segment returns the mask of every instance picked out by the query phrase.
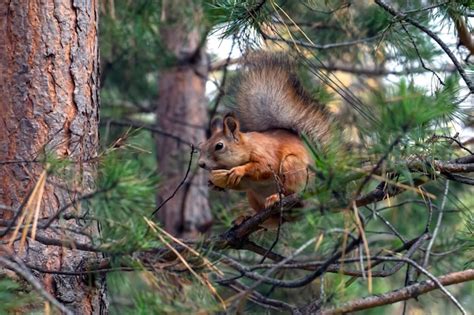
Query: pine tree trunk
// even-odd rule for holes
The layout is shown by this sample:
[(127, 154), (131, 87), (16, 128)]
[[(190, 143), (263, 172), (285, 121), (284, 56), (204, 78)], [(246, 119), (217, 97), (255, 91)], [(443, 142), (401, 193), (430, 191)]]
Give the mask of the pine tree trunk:
[[(163, 42), (168, 54), (173, 58), (172, 65), (160, 72), (159, 77), (159, 95), (157, 113), (157, 123), (160, 128), (196, 145), (205, 140), (205, 128), (207, 121), (205, 87), (208, 69), (199, 24), (202, 16), (199, 2), (191, 0), (163, 1), (163, 26), (160, 30)], [(167, 202), (158, 214), (166, 229), (174, 235), (190, 237), (206, 230), (212, 221), (208, 203), (207, 181), (204, 173), (200, 170), (193, 168), (185, 184), (172, 199)], [(158, 135), (156, 139), (158, 163), (158, 169), (162, 177), (162, 184), (158, 194), (158, 205), (170, 196), (185, 176), (190, 156), (190, 146), (175, 139)], [(194, 161), (198, 160), (195, 154)]]
[[(49, 176), (42, 199), (39, 218), (50, 217), (59, 209), (81, 194), (93, 191), (94, 166), (98, 141), (98, 87), (98, 44), (97, 39), (98, 13), (96, 1), (59, 1), (48, 0), (40, 1), (0, 0), (0, 130), (0, 160), (10, 162), (0, 164), (0, 204), (17, 209), (35, 185), (45, 166), (41, 161), (45, 154), (53, 154), (57, 158), (69, 159), (74, 162), (67, 168), (67, 176)], [(44, 284), (44, 288), (76, 314), (107, 314), (106, 290), (105, 283), (99, 276), (92, 283), (82, 277), (35, 273)], [(81, 265), (89, 259), (97, 258), (97, 254), (54, 246), (47, 246), (29, 239), (24, 254), (18, 252), (18, 241), (14, 247), (26, 263), (45, 269), (73, 271), (80, 269)], [(92, 236), (97, 235), (97, 227), (73, 220), (55, 223), (55, 228), (37, 232), (39, 236), (83, 243), (91, 241), (86, 236), (72, 232), (79, 230)], [(12, 218), (12, 212), (0, 209), (0, 219)], [(85, 211), (78, 205), (68, 210), (79, 214)]]

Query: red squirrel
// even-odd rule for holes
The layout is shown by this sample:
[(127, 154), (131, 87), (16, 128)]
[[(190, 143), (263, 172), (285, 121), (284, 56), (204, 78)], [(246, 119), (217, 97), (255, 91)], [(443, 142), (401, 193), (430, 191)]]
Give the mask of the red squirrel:
[(331, 118), (324, 107), (311, 99), (301, 85), (296, 75), (293, 63), (284, 55), (262, 53), (250, 57), (244, 67), (236, 95), (237, 113), (226, 115), (223, 120), (215, 118), (211, 123), (211, 137), (200, 148), (199, 166), (210, 171), (210, 180), (216, 187), (246, 191), (250, 206), (257, 212), (269, 207), (279, 200), (280, 195), (287, 195), (299, 192), (307, 185), (309, 177), (309, 167), (313, 162), (310, 154), (299, 134), (305, 134), (312, 142), (327, 143), (330, 133)]

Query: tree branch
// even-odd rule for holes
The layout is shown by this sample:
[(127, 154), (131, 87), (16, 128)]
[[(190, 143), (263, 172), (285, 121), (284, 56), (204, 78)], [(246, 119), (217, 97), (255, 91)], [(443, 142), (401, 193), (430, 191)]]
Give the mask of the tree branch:
[(351, 40), (343, 42), (326, 44), (320, 45), (312, 44), (304, 41), (292, 39), (293, 40), (287, 40), (282, 38), (269, 36), (267, 34), (263, 34), (265, 40), (275, 41), (278, 42), (282, 42), (293, 45), (296, 45), (307, 48), (319, 50), (324, 50), (337, 48), (351, 46), (365, 43), (373, 41), (381, 37), (383, 34), (378, 34), (374, 36), (366, 38)]
[[(349, 312), (353, 312), (390, 304), (410, 299), (434, 290), (439, 288), (435, 282), (431, 280), (427, 280), (403, 288), (378, 295), (374, 295), (348, 302), (336, 308), (326, 309), (321, 310), (316, 314), (323, 315), (341, 314)], [(438, 282), (445, 286), (461, 283), (474, 280), (474, 269), (469, 269), (464, 271), (451, 273), (437, 278)]]
[(109, 118), (101, 118), (100, 125), (112, 125), (126, 127), (130, 127), (147, 130), (153, 133), (159, 134), (173, 139), (181, 143), (191, 146), (194, 145), (190, 141), (183, 139), (178, 136), (172, 134), (157, 128), (154, 126), (141, 122), (128, 119), (124, 120), (120, 120)]

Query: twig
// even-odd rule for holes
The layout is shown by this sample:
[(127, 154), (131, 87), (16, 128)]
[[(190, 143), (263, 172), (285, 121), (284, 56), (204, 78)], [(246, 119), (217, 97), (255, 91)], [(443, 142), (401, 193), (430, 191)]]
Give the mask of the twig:
[(9, 222), (7, 226), (4, 230), (0, 230), (0, 238), (4, 236), (11, 231), (15, 223), (18, 219), (22, 213), (24, 208), (31, 196), (33, 192), (33, 189), (30, 189), (27, 193), (25, 197), (20, 205), (16, 211), (15, 215), (14, 216)]
[[(234, 260), (234, 263), (239, 264), (237, 271), (242, 272), (244, 277), (246, 275), (246, 271), (254, 271), (258, 269), (268, 269), (279, 265), (279, 269), (291, 269), (314, 270), (325, 263), (325, 261), (317, 260), (305, 262), (295, 261), (290, 261), (282, 265), (281, 264), (269, 263), (255, 265), (247, 267)], [(361, 277), (364, 272), (341, 268), (341, 264), (355, 263), (360, 262), (360, 257), (339, 259), (336, 263), (328, 267), (326, 271), (332, 273), (338, 273), (355, 277)], [(393, 251), (396, 253), (406, 250), (405, 257), (411, 257), (422, 246), (424, 242), (429, 237), (428, 233), (407, 242), (402, 246)], [(378, 271), (373, 271), (373, 277), (387, 277), (397, 272), (402, 266), (404, 262), (399, 262), (389, 269), (385, 269)], [(378, 265), (383, 261), (376, 261), (379, 254), (371, 258), (374, 262), (372, 268)], [(223, 255), (218, 254), (219, 258)]]
[(61, 214), (72, 206), (82, 201), (88, 200), (93, 198), (99, 194), (104, 193), (116, 186), (116, 184), (112, 184), (109, 188), (105, 189), (101, 189), (81, 196), (77, 198), (76, 198), (63, 206), (53, 215), (47, 219), (47, 221), (39, 226), (43, 229), (45, 229), (49, 227), (53, 221), (60, 217)]
[(269, 249), (266, 249), (251, 241), (248, 240), (243, 244), (242, 249), (244, 249), (253, 252), (261, 256), (265, 256), (274, 261), (280, 261), (284, 259), (285, 259), (285, 257), (278, 254)]
[(413, 260), (409, 258), (405, 258), (385, 257), (380, 257), (381, 260), (394, 261), (404, 261), (408, 263), (424, 274), (433, 281), (440, 290), (447, 295), (456, 306), (460, 310), (463, 315), (466, 315), (467, 313), (460, 303), (457, 300), (450, 292), (446, 290), (446, 289), (440, 281), (428, 271)]
[[(323, 14), (330, 15), (340, 10), (345, 9), (350, 7), (351, 3), (350, 1), (343, 3), (345, 2), (342, 3), (337, 7), (328, 11), (320, 10), (319, 10), (312, 7), (308, 4), (312, 2), (307, 3), (304, 1), (299, 2), (311, 11)], [(315, 4), (317, 3), (316, 1)]]
[[(474, 154), (449, 161), (440, 161), (436, 160), (432, 161), (422, 160), (415, 160), (404, 163), (409, 170), (415, 172), (421, 172), (425, 173), (428, 168), (439, 172), (449, 178), (448, 173), (465, 173), (474, 172)], [(405, 190), (397, 187), (390, 187), (393, 185), (388, 185), (388, 189), (383, 185), (379, 185), (377, 188), (365, 195), (361, 196), (356, 199), (356, 205), (359, 207), (383, 200), (388, 194), (387, 190), (391, 188), (390, 195), (393, 196), (399, 194)], [(413, 184), (416, 187), (424, 184), (429, 180), (421, 178), (419, 179), (415, 179)], [(377, 173), (374, 171), (376, 167), (371, 167), (372, 172)]]
[[(399, 248), (394, 251), (396, 253), (400, 252), (403, 250), (408, 249), (405, 254), (404, 257), (410, 258), (423, 244), (429, 237), (429, 234), (424, 234), (419, 237), (412, 240), (403, 245)], [(399, 260), (394, 266), (389, 269), (384, 269), (377, 271), (372, 272), (372, 277), (387, 277), (399, 271), (403, 267), (403, 262)], [(346, 282), (346, 287), (350, 285), (356, 278), (361, 276), (362, 272), (351, 270), (340, 270), (340, 272), (344, 274), (353, 276), (353, 278)], [(381, 250), (377, 255), (370, 258), (373, 262), (372, 268), (382, 263), (384, 261), (378, 259)]]
[(55, 239), (44, 237), (38, 234), (34, 240), (44, 245), (50, 246), (54, 246), (66, 248), (73, 250), (78, 250), (92, 252), (100, 252), (104, 253), (111, 252), (105, 248), (95, 247), (87, 244), (81, 243), (76, 242), (70, 239)]
[(279, 215), (279, 219), (275, 238), (271, 245), (265, 254), (262, 258), (260, 262), (260, 264), (264, 262), (267, 257), (268, 253), (270, 253), (279, 241), (281, 226), (283, 223), (283, 211), (282, 200), (284, 196), (283, 191), (283, 185), (278, 175), (275, 171), (272, 170), (273, 175), (276, 186), (277, 184), (278, 201), (277, 203), (280, 211)]
[[(425, 205), (427, 205), (428, 212), (428, 216), (427, 221), (425, 227), (425, 233), (429, 233), (430, 228), (431, 226), (433, 214), (433, 204), (431, 198), (426, 198), (425, 199), (424, 194), (421, 195), (422, 196), (425, 203)], [(420, 191), (421, 191), (424, 193), (426, 191), (422, 188), (424, 187), (419, 187)]]
[(126, 120), (118, 120), (110, 118), (101, 118), (101, 124), (107, 124), (126, 127), (130, 127), (147, 130), (153, 133), (159, 134), (173, 139), (181, 143), (183, 143), (189, 146), (194, 145), (190, 142), (170, 133), (166, 132), (151, 125), (144, 123), (128, 119)]
[[(261, 283), (266, 283), (285, 288), (296, 288), (304, 286), (323, 274), (329, 266), (338, 260), (343, 255), (342, 251), (339, 251), (328, 259), (313, 272), (299, 279), (293, 280), (280, 280), (268, 277), (269, 275), (280, 268), (280, 266), (288, 262), (300, 253), (305, 248), (315, 241), (315, 237), (307, 242), (293, 253), (292, 255), (286, 258), (271, 268), (263, 275), (250, 271), (249, 268), (229, 259), (225, 262), (240, 271), (250, 278), (257, 280), (257, 282), (253, 284), (251, 288), (253, 289)], [(351, 251), (358, 246), (360, 242), (360, 238), (348, 245), (344, 253)]]
[(411, 14), (418, 13), (420, 12), (429, 10), (446, 5), (451, 1), (445, 1), (440, 3), (439, 3), (416, 9), (405, 11), (402, 13), (407, 14)]
[(466, 147), (457, 139), (458, 133), (453, 137), (441, 135), (433, 135), (430, 140), (440, 139), (445, 139), (450, 140), (454, 142), (462, 149), (468, 152), (469, 154), (474, 155), (474, 152), (473, 152)]
[[(291, 260), (298, 255), (306, 248), (314, 242), (317, 241), (315, 237), (306, 242), (301, 246), (294, 252), (291, 255), (280, 262), (274, 267), (268, 270), (263, 276), (264, 277), (268, 277), (270, 274), (279, 269), (279, 266), (284, 264)], [(263, 279), (260, 279), (254, 283), (251, 287), (247, 287), (246, 290), (232, 297), (232, 300), (234, 300), (242, 297), (250, 292), (253, 292), (255, 288), (263, 282)]]
[(368, 209), (386, 225), (403, 243), (406, 243), (406, 239), (400, 234), (392, 224), (379, 213), (379, 210), (372, 210), (371, 208), (367, 207), (366, 208)]
[(230, 65), (238, 64), (242, 62), (242, 58), (240, 57), (238, 58), (232, 58), (228, 59), (228, 58), (218, 61), (214, 62), (215, 63), (210, 64), (209, 68), (209, 72), (218, 71), (222, 70), (226, 68)]
[(470, 185), (474, 185), (474, 178), (472, 178), (465, 176), (457, 174), (453, 174), (448, 172), (443, 172), (443, 175), (448, 179), (461, 183)]
[[(379, 169), (382, 164), (396, 145), (398, 144), (402, 136), (400, 134), (391, 144), (388, 148), (386, 152), (384, 154), (378, 161), (375, 166), (371, 169), (370, 173), (365, 177), (363, 181), (359, 186), (355, 194), (354, 195), (356, 199), (360, 194), (362, 190), (372, 177)], [(360, 205), (356, 203), (356, 207)], [(351, 204), (352, 207), (352, 201), (350, 204)]]
[(225, 94), (224, 90), (227, 78), (228, 72), (228, 67), (231, 61), (231, 57), (234, 47), (236, 40), (235, 34), (232, 40), (232, 44), (228, 55), (223, 66), (223, 73), (218, 94), (215, 99), (213, 108), (212, 109), (209, 116), (211, 122), (212, 120), (216, 114), (219, 104), (222, 98)]
[[(289, 304), (285, 302), (273, 299), (270, 299), (255, 291), (251, 291), (249, 299), (255, 303), (267, 308), (271, 308), (279, 310), (282, 309), (287, 309), (293, 313), (297, 309), (296, 306)], [(248, 287), (237, 281), (230, 283), (222, 283), (221, 285), (228, 287), (240, 294), (250, 292), (249, 287)]]
[(195, 153), (194, 145), (191, 145), (191, 148), (190, 157), (187, 169), (185, 175), (183, 179), (178, 185), (171, 195), (167, 198), (152, 212), (151, 216), (154, 216), (167, 202), (173, 198), (181, 187), (182, 187), (186, 180), (189, 174), (191, 167), (193, 158), (193, 154)]
[(283, 42), (291, 45), (295, 45), (307, 48), (320, 50), (324, 50), (337, 48), (355, 45), (373, 41), (379, 38), (381, 35), (381, 33), (371, 37), (353, 40), (337, 43), (326, 44), (322, 45), (318, 45), (299, 40), (294, 39), (290, 41), (282, 38), (269, 36), (267, 34), (263, 34), (264, 39), (279, 42)]
[(451, 66), (449, 67), (439, 67), (433, 70), (432, 69), (428, 70), (424, 68), (406, 68), (400, 71), (381, 68), (356, 67), (348, 65), (330, 64), (325, 65), (314, 65), (313, 68), (316, 69), (331, 71), (337, 71), (350, 73), (359, 75), (372, 76), (382, 76), (393, 75), (402, 76), (412, 74), (416, 74), (423, 73), (427, 71), (450, 72), (455, 71), (455, 68)]
[(434, 231), (433, 231), (431, 240), (429, 242), (426, 250), (423, 265), (425, 269), (428, 266), (429, 258), (431, 251), (433, 245), (439, 230), (442, 221), (444, 208), (447, 200), (447, 197), (449, 189), (449, 180), (446, 180), (445, 188), (439, 214), (438, 215), (437, 222)]
[[(210, 254), (217, 257), (223, 263), (239, 272), (239, 276), (232, 278), (219, 280), (220, 284), (229, 283), (236, 279), (240, 278), (244, 276), (251, 279), (256, 280), (260, 283), (266, 283), (278, 287), (293, 288), (305, 285), (304, 284), (294, 286), (290, 284), (299, 280), (293, 280), (285, 281), (269, 277), (270, 271), (263, 275), (253, 271), (257, 269), (268, 269), (272, 270), (281, 269), (302, 269), (309, 270), (309, 267), (317, 267), (311, 270), (315, 270), (326, 263), (326, 261), (316, 261), (304, 263), (294, 262), (288, 261), (284, 264), (280, 263), (274, 264), (261, 264), (253, 266), (246, 266), (235, 260), (220, 253), (214, 252)], [(394, 274), (407, 262), (404, 258), (409, 259), (423, 243), (429, 235), (426, 234), (416, 240), (405, 254), (403, 259), (402, 258), (383, 256), (374, 256), (369, 258), (374, 262), (373, 267), (374, 267), (387, 260), (397, 262), (394, 266), (389, 269), (385, 269), (373, 272), (373, 277), (386, 277)], [(361, 259), (366, 261), (367, 257), (362, 255), (360, 257), (341, 259), (337, 260), (337, 263), (331, 265), (326, 268), (326, 272), (337, 273), (357, 277), (363, 277), (365, 270), (359, 271), (342, 268), (342, 264), (360, 262)]]
[(435, 75), (439, 82), (444, 86), (445, 84), (441, 79), (436, 72), (426, 66), (424, 62), (420, 52), (417, 45), (412, 36), (403, 23), (400, 23), (400, 24), (407, 35), (411, 43), (414, 48), (421, 65), (423, 69), (424, 69), (430, 72), (434, 75)]

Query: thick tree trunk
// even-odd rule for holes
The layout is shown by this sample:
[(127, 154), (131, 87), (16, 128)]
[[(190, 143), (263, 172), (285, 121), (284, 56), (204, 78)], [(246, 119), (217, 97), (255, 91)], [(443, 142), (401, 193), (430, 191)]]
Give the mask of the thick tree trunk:
[[(157, 113), (157, 122), (160, 128), (196, 145), (205, 140), (205, 128), (207, 121), (205, 93), (205, 86), (207, 75), (207, 64), (199, 26), (201, 15), (199, 2), (191, 0), (166, 0), (163, 5), (163, 26), (161, 30), (162, 41), (168, 52), (174, 59), (173, 65), (159, 73), (159, 95)], [(207, 180), (203, 171), (193, 168), (185, 184), (172, 199), (167, 202), (158, 214), (166, 229), (174, 235), (190, 237), (204, 231), (210, 226), (211, 218), (208, 202)], [(156, 140), (158, 161), (158, 168), (163, 180), (158, 195), (158, 204), (169, 197), (184, 178), (190, 158), (190, 147), (186, 144), (171, 138), (158, 135)], [(194, 156), (194, 162), (198, 157)]]
[[(67, 176), (49, 176), (46, 184), (39, 216), (44, 218), (53, 215), (60, 208), (81, 194), (93, 190), (94, 160), (98, 143), (98, 47), (97, 38), (98, 14), (96, 1), (68, 1), (48, 0), (14, 1), (0, 0), (0, 136), (0, 160), (10, 162), (0, 164), (0, 203), (16, 210), (38, 181), (39, 176), (46, 166), (39, 161), (45, 153), (74, 161), (67, 170)], [(85, 278), (49, 274), (37, 274), (48, 291), (76, 314), (99, 314), (107, 312), (105, 281), (98, 276), (92, 284)], [(52, 270), (76, 270), (88, 259), (97, 258), (97, 254), (43, 245), (29, 238), (26, 251), (20, 256), (29, 264)], [(72, 231), (77, 230), (95, 236), (98, 228), (71, 220), (53, 224), (56, 228), (38, 232), (40, 236), (80, 242), (90, 241), (87, 237)], [(0, 219), (11, 218), (13, 213), (0, 209)], [(82, 212), (86, 210), (77, 206), (73, 211)], [(14, 246), (18, 250), (18, 241)]]

